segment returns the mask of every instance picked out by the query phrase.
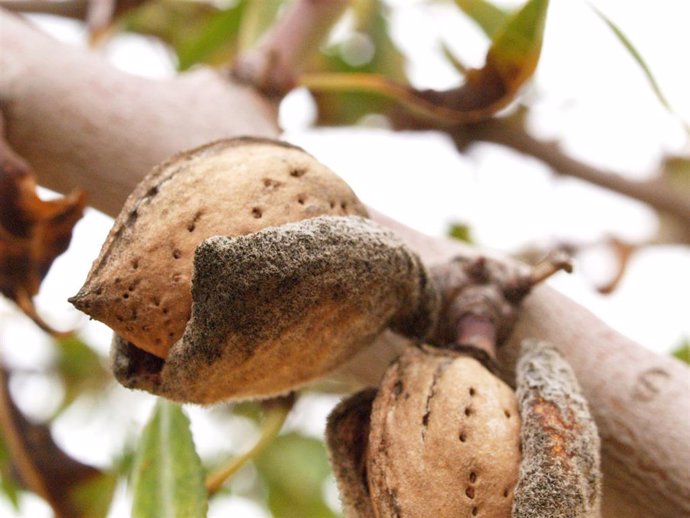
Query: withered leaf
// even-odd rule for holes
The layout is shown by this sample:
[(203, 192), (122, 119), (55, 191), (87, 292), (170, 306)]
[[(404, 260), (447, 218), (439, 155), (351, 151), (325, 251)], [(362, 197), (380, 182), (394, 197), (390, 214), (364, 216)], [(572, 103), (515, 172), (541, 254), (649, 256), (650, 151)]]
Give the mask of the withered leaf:
[(85, 204), (85, 193), (75, 192), (61, 199), (45, 201), (37, 196), (35, 179), (28, 165), (8, 148), (0, 145), (0, 293), (13, 300), (44, 329), (49, 330), (35, 313), (31, 299), (38, 291), (42, 281), (56, 257), (67, 249), (75, 223), (81, 218)]
[(27, 420), (14, 403), (9, 392), (8, 373), (0, 366), (0, 428), (13, 465), (22, 485), (46, 500), (53, 510), (57, 518), (100, 518), (106, 516), (116, 481), (113, 475), (84, 464), (67, 455), (53, 440), (49, 429), (46, 425), (32, 423)]

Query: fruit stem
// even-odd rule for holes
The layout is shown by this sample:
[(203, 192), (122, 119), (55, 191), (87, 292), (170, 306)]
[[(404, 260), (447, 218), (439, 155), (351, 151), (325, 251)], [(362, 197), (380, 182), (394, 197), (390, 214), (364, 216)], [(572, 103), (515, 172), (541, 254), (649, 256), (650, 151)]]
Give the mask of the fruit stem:
[(264, 419), (261, 426), (259, 437), (253, 447), (246, 452), (230, 460), (207, 476), (205, 483), (209, 496), (217, 492), (227, 480), (249, 461), (258, 456), (278, 435), (288, 415), (294, 404), (295, 399), (294, 392), (289, 395), (262, 402), (264, 413)]
[(456, 327), (456, 340), (457, 345), (470, 346), (483, 350), (494, 360), (496, 356), (496, 324), (487, 316), (469, 313), (460, 318)]

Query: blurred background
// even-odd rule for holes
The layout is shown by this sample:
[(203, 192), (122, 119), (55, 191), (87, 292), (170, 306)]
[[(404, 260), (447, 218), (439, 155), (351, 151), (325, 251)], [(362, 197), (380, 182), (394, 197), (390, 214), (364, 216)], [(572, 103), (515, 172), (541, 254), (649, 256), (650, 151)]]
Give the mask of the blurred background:
[[(478, 142), (460, 151), (446, 133), (438, 131), (399, 131), (373, 98), (329, 100), (297, 87), (280, 105), (283, 138), (306, 149), (344, 178), (366, 204), (424, 233), (473, 241), (480, 246), (530, 258), (558, 247), (574, 253), (576, 268), (572, 275), (560, 274), (549, 282), (619, 331), (662, 355), (682, 348), (690, 336), (690, 248), (673, 223), (646, 204), (554, 171), (544, 162), (503, 145)], [(552, 0), (549, 9), (541, 58), (534, 77), (506, 113), (522, 112), (529, 132), (540, 139), (557, 141), (565, 155), (640, 182), (664, 172), (676, 189), (690, 189), (690, 169), (687, 125), (690, 118), (690, 69), (685, 64), (690, 43), (690, 5), (684, 0), (641, 2)], [(55, 442), (70, 455), (90, 465), (127, 472), (134, 446), (153, 405), (153, 396), (129, 391), (111, 381), (107, 372), (110, 330), (78, 313), (65, 300), (79, 289), (113, 221), (108, 217), (90, 209), (77, 225), (70, 249), (55, 262), (35, 302), (41, 314), (58, 329), (78, 328), (73, 345), (61, 348), (5, 299), (0, 299), (0, 355), (13, 374), (9, 388), (18, 406), (31, 419), (50, 422)], [(378, 71), (419, 88), (450, 89), (462, 81), (461, 68), (482, 66), (490, 40), (477, 22), (450, 0), (358, 0), (333, 31), (313, 67), (361, 71)], [(275, 518), (338, 516), (338, 499), (322, 442), (325, 417), (340, 396), (309, 392), (298, 401), (281, 436), (262, 456), (242, 469), (225, 491), (211, 501), (209, 517)], [(248, 1), (181, 2), (154, 0), (122, 13), (105, 31), (95, 49), (116, 66), (132, 73), (163, 79), (204, 62), (226, 64), (237, 48), (223, 42), (197, 50), (222, 15), (240, 26)], [(253, 405), (218, 406), (208, 409), (188, 407), (195, 443), (205, 466), (212, 466), (252, 445), (260, 414)], [(0, 494), (0, 515), (37, 518), (52, 516), (50, 508), (32, 493), (15, 493), (3, 470), (4, 496)], [(63, 42), (88, 47), (90, 34), (84, 22), (36, 13), (28, 18)], [(665, 106), (632, 53), (592, 5), (622, 30), (647, 64), (669, 107)], [(130, 498), (124, 477), (118, 484), (110, 518), (129, 517)], [(495, 1), (494, 6), (510, 12), (523, 2)], [(338, 111), (355, 101), (359, 110)], [(278, 13), (282, 2), (266, 0)]]

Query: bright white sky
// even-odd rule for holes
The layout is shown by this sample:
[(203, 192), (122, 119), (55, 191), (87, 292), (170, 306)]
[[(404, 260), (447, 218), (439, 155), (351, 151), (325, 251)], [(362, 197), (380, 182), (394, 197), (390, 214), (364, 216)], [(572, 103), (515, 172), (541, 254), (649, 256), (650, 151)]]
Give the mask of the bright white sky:
[[(558, 239), (591, 242), (611, 233), (634, 241), (652, 236), (658, 222), (645, 206), (571, 179), (555, 179), (548, 169), (533, 160), (516, 160), (514, 153), (484, 145), (469, 156), (460, 156), (443, 136), (432, 134), (392, 134), (380, 128), (313, 130), (308, 127), (313, 113), (305, 92), (292, 93), (281, 113), (286, 139), (304, 147), (345, 178), (368, 204), (422, 231), (442, 236), (451, 221), (468, 222), (479, 242), (488, 247), (513, 250), (534, 242), (547, 243)], [(652, 174), (662, 152), (687, 150), (688, 144), (679, 123), (660, 106), (635, 63), (584, 1), (552, 0), (542, 58), (535, 81), (525, 94), (540, 97), (533, 126), (541, 136), (560, 139), (569, 152), (590, 162), (638, 178)], [(592, 290), (592, 279), (600, 279), (608, 264), (605, 255), (594, 252), (583, 258), (573, 276), (559, 275), (551, 283), (592, 310), (613, 327), (657, 352), (665, 353), (690, 334), (690, 250), (679, 246), (656, 246), (636, 256), (623, 283), (613, 295), (604, 298)], [(690, 5), (686, 0), (659, 0), (655, 2), (593, 1), (624, 30), (647, 60), (660, 86), (681, 118), (690, 122), (690, 69), (688, 64)], [(409, 72), (418, 87), (450, 87), (459, 79), (436, 53), (440, 36), (469, 64), (480, 65), (486, 45), (480, 32), (453, 9), (436, 2), (431, 8), (420, 0), (395, 0), (395, 38), (411, 57)], [(56, 262), (37, 301), (40, 309), (58, 327), (84, 326), (85, 338), (105, 354), (109, 345), (109, 332), (99, 323), (88, 322), (68, 305), (64, 299), (77, 291), (111, 224), (110, 219), (91, 211), (78, 226), (70, 251)], [(60, 421), (55, 434), (66, 449), (84, 460), (105, 465), (125, 437), (121, 429), (111, 429), (110, 423), (85, 419), (78, 409)], [(9, 365), (38, 370), (51, 354), (45, 338), (24, 318), (3, 318), (12, 311), (8, 303), (0, 300), (0, 339)], [(107, 45), (105, 52), (118, 66), (133, 72), (162, 78), (174, 72), (161, 45), (124, 35)], [(20, 387), (14, 387), (21, 406), (34, 416), (48, 415), (61, 396), (55, 384), (29, 379)], [(118, 390), (111, 414), (136, 431), (148, 414), (150, 399)], [(219, 437), (241, 449), (247, 422), (224, 426), (195, 424), (195, 436), (217, 441)], [(318, 434), (331, 400), (321, 400), (299, 407), (309, 432)], [(248, 502), (237, 500), (213, 507), (210, 516), (266, 517)], [(74, 23), (43, 20), (47, 27), (65, 41), (84, 44), (84, 32)], [(40, 518), (51, 514), (38, 499), (28, 498), (25, 517)], [(110, 516), (128, 516), (124, 498)], [(0, 516), (13, 516), (12, 512), (0, 500)], [(193, 411), (195, 422), (211, 419), (200, 411)], [(98, 436), (98, 448), (83, 449)]]

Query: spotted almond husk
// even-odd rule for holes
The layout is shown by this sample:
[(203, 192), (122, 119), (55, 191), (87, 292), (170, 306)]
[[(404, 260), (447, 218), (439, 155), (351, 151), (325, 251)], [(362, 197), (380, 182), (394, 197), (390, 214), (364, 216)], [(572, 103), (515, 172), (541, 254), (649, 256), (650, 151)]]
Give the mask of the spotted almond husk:
[[(515, 394), (512, 389), (492, 374), (476, 359), (443, 350), (409, 348), (387, 371), (373, 403), (370, 393), (362, 393), (341, 404), (330, 417), (327, 435), (333, 464), (347, 518), (399, 518), (462, 517), (509, 518), (520, 464), (520, 422)], [(362, 443), (361, 429), (369, 429), (366, 444)], [(367, 404), (371, 408), (370, 419), (362, 418), (367, 414)]]
[(367, 215), (367, 211), (344, 181), (300, 148), (279, 141), (251, 138), (236, 138), (215, 142), (180, 154), (153, 169), (128, 198), (82, 288), (71, 300), (77, 308), (112, 328), (123, 339), (160, 358), (166, 358), (172, 344), (179, 340), (191, 315), (193, 259), (196, 247), (211, 236), (240, 236), (256, 232), (264, 228), (324, 215)]

